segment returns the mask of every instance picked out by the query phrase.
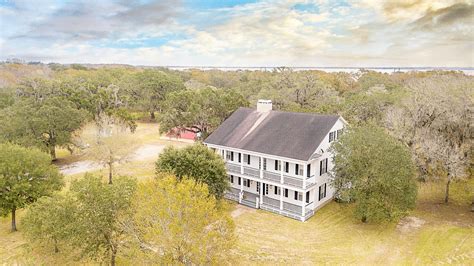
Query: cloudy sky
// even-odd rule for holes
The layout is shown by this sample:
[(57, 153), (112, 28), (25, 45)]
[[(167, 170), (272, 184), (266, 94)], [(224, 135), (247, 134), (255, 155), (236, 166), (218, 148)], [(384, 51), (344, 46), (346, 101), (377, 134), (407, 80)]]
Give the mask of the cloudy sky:
[(205, 1), (197, 0), (116, 0), (65, 1), (55, 0), (0, 0), (0, 61), (9, 58), (19, 58), (30, 61), (70, 63), (120, 63), (138, 65), (261, 66), (445, 66), (474, 67), (474, 4), (472, 0), (315, 0), (311, 1), (285, 0), (278, 1), (214, 0)]

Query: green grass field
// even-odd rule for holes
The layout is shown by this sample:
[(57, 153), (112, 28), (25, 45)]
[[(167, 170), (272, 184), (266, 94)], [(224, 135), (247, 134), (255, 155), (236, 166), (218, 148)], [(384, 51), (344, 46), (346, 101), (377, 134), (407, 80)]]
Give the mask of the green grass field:
[[(406, 265), (420, 264), (429, 265), (441, 263), (445, 264), (474, 265), (474, 213), (470, 212), (468, 202), (461, 204), (440, 204), (443, 194), (437, 192), (436, 187), (442, 192), (442, 184), (435, 186), (431, 184), (429, 189), (423, 187), (420, 191), (420, 201), (417, 207), (410, 215), (423, 222), (420, 226), (411, 226), (407, 225), (406, 229), (400, 229), (395, 223), (378, 225), (364, 224), (356, 220), (351, 215), (353, 206), (332, 202), (321, 209), (307, 222), (303, 223), (260, 210), (254, 211), (246, 211), (235, 219), (237, 225), (238, 245), (235, 254), (241, 264), (270, 264), (274, 263), (311, 264)], [(468, 183), (457, 183), (453, 187), (473, 186), (473, 182)], [(425, 197), (435, 199), (431, 202), (424, 201)]]
[[(364, 224), (352, 218), (352, 206), (333, 202), (320, 209), (311, 219), (304, 223), (267, 212), (234, 205), (235, 212), (236, 233), (238, 238), (237, 245), (229, 257), (233, 263), (242, 265), (257, 264), (344, 264), (371, 265), (422, 265), (443, 264), (474, 265), (474, 213), (470, 211), (470, 203), (474, 195), (474, 179), (467, 182), (457, 182), (452, 185), (450, 204), (443, 204), (444, 183), (432, 183), (420, 184), (417, 206), (410, 215), (419, 223), (402, 222), (403, 228), (395, 223), (378, 225)], [(0, 218), (0, 264), (13, 265), (64, 265), (91, 264), (91, 262), (77, 262), (61, 254), (54, 254), (51, 250), (30, 246), (23, 237), (21, 231), (21, 218), (23, 213), (21, 209), (18, 213), (18, 232), (10, 233), (10, 217)], [(118, 174), (131, 175), (140, 179), (153, 176), (155, 163), (151, 160), (135, 161), (120, 165), (117, 169)], [(182, 143), (161, 140), (156, 136), (157, 124), (138, 124), (137, 137), (144, 143), (160, 143), (178, 145), (187, 145)], [(60, 152), (62, 163), (76, 161), (81, 158)], [(77, 178), (81, 178), (83, 173), (65, 177), (67, 182)], [(106, 171), (98, 170), (94, 173), (106, 175)]]

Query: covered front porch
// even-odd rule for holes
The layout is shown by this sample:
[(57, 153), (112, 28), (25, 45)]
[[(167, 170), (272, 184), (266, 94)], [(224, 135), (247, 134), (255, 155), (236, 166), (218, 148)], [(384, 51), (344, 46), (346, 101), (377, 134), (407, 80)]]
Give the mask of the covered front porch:
[(314, 215), (314, 211), (309, 208), (311, 204), (306, 204), (302, 202), (302, 204), (305, 204), (305, 214), (303, 217), (303, 206), (284, 201), (283, 199), (278, 200), (264, 195), (261, 195), (247, 191), (245, 191), (245, 188), (240, 189), (238, 188), (232, 187), (227, 191), (225, 193), (225, 198), (238, 202), (243, 205), (254, 208), (258, 208), (282, 215), (297, 220), (304, 221)]

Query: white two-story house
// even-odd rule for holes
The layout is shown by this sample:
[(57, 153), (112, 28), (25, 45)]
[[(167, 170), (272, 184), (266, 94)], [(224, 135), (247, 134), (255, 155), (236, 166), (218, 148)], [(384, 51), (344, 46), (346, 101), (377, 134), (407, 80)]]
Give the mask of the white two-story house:
[(208, 147), (213, 149), (225, 159), (230, 185), (230, 190), (226, 192), (225, 197), (251, 207), (262, 209), (303, 221), (314, 215), (315, 211), (322, 206), (332, 200), (334, 193), (328, 172), (332, 169), (332, 155), (328, 150), (331, 143), (341, 135), (346, 124), (343, 118), (337, 115), (323, 115), (307, 113), (272, 111), (272, 102), (268, 100), (259, 100), (256, 109), (246, 108), (239, 108), (212, 133), (204, 142)]

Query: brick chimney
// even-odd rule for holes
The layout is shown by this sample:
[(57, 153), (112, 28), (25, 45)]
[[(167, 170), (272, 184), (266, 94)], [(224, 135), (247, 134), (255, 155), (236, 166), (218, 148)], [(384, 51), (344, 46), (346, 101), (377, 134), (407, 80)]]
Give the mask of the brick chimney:
[(272, 110), (272, 101), (270, 100), (259, 99), (257, 103), (257, 111), (260, 112), (267, 112)]

